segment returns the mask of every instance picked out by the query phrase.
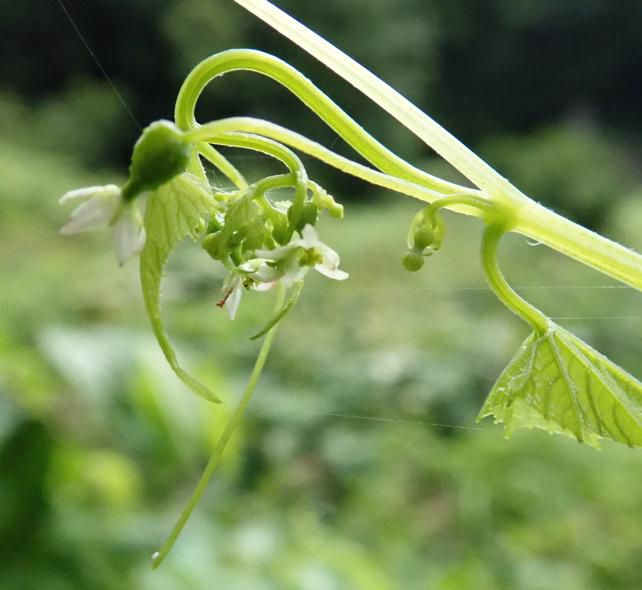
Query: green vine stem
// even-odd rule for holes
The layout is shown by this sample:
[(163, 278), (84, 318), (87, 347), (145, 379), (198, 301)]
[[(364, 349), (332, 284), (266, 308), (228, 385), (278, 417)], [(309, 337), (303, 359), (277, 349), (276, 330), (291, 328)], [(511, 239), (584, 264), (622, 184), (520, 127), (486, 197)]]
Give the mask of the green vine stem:
[(197, 101), (205, 87), (217, 77), (235, 71), (250, 71), (269, 77), (282, 85), (290, 91), (360, 154), (375, 166), (385, 172), (420, 184), (441, 193), (461, 192), (468, 188), (441, 179), (416, 168), (395, 154), (368, 133), (355, 121), (302, 74), (290, 65), (275, 57), (260, 51), (244, 49), (232, 49), (214, 55), (202, 61), (188, 75), (179, 92), (175, 107), (175, 120), (180, 129), (187, 130), (196, 127), (195, 110)]
[(550, 326), (550, 320), (540, 311), (517, 294), (507, 282), (498, 265), (497, 256), (498, 247), (501, 237), (511, 228), (491, 222), (486, 227), (482, 238), (481, 253), (482, 264), (488, 284), (501, 302), (510, 310), (532, 326), (534, 331), (541, 335), (547, 332)]
[(306, 183), (308, 179), (301, 161), (296, 154), (286, 147), (268, 138), (244, 133), (229, 133), (209, 136), (207, 142), (223, 146), (246, 149), (262, 153), (272, 157), (285, 165), (291, 173), (300, 174), (302, 182)]
[[(278, 27), (287, 25), (298, 43), (364, 92), (432, 147), (486, 192), (490, 198), (502, 201), (509, 206), (513, 214), (512, 230), (551, 247), (637, 289), (642, 291), (642, 256), (623, 246), (596, 234), (536, 203), (524, 195), (440, 126), (382, 81), (325, 41), (268, 3), (247, 1), (240, 3), (249, 8), (260, 5), (274, 17), (271, 24)], [(253, 50), (229, 50), (206, 59), (191, 72), (181, 88), (175, 110), (176, 122), (184, 131), (197, 126), (194, 114), (196, 103), (205, 86), (216, 77), (232, 71), (247, 70), (265, 75), (284, 85), (369, 161), (384, 172), (444, 194), (475, 190), (439, 179), (412, 166), (397, 156), (371, 136), (300, 73), (277, 58)]]
[(303, 207), (305, 201), (309, 181), (304, 167), (301, 161), (296, 154), (286, 147), (281, 144), (270, 139), (255, 135), (240, 133), (236, 133), (210, 138), (208, 142), (230, 147), (242, 148), (266, 154), (282, 162), (295, 177), (295, 196), (293, 204), (293, 211), (295, 216), (298, 216)]
[[(194, 509), (200, 500), (207, 486), (218, 466), (224, 450), (228, 442), (243, 416), (250, 401), (265, 364), (276, 333), (276, 324), (269, 331), (263, 342), (245, 390), (238, 404), (217, 443), (213, 453), (192, 495), (167, 539), (158, 552), (152, 556), (152, 568), (156, 568), (160, 565), (171, 550), (174, 544), (187, 522)], [(279, 285), (275, 308), (276, 312), (282, 308), (285, 297), (285, 289)]]
[[(345, 173), (361, 179), (374, 185), (407, 195), (429, 203), (441, 198), (443, 194), (398, 177), (389, 175), (353, 161), (330, 150), (324, 146), (284, 127), (259, 119), (247, 117), (233, 117), (202, 125), (187, 132), (185, 136), (188, 141), (198, 142), (199, 150), (208, 142), (217, 143), (223, 137), (233, 136), (238, 132), (272, 139), (313, 157)], [(480, 215), (479, 208), (453, 204), (451, 208), (458, 212), (475, 216)], [(469, 194), (483, 200), (483, 193), (462, 187), (462, 192), (457, 194)]]
[(445, 208), (453, 209), (459, 206), (465, 206), (471, 209), (477, 210), (478, 216), (482, 218), (487, 225), (496, 222), (501, 222), (507, 224), (510, 217), (510, 212), (505, 210), (501, 205), (493, 202), (485, 198), (482, 198), (475, 194), (462, 193), (445, 196), (438, 199), (431, 203), (424, 211), (424, 215), (429, 219), (437, 234), (443, 235), (445, 230), (443, 219), (438, 213), (440, 209)]
[(447, 161), (483, 190), (494, 196), (501, 197), (509, 190), (517, 191), (512, 185), (463, 144), (414, 105), (407, 99), (342, 51), (266, 0), (235, 0), (235, 1), (312, 55), (385, 110), (441, 155)]

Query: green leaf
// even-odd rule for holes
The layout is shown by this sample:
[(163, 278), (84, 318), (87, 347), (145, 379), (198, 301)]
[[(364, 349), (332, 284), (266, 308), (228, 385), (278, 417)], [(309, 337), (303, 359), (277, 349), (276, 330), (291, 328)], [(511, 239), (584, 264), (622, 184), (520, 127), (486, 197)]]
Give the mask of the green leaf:
[(633, 446), (642, 446), (642, 383), (577, 337), (554, 324), (544, 335), (531, 333), (494, 385), (477, 419), (493, 415), (496, 422), (504, 422), (508, 436), (520, 427), (537, 428), (574, 437), (579, 441), (599, 448), (599, 438), (607, 438)]
[(141, 255), (140, 272), (141, 283), (145, 305), (156, 338), (168, 362), (175, 373), (195, 394), (210, 401), (220, 402), (219, 398), (212, 393), (209, 389), (189, 374), (180, 366), (175, 352), (166, 333), (160, 314), (160, 287), (162, 279), (163, 269), (171, 252), (180, 241), (189, 236), (195, 241), (199, 239), (206, 225), (206, 221), (214, 213), (215, 205), (208, 188), (192, 175), (182, 174), (153, 192), (148, 199), (145, 215), (146, 243)]

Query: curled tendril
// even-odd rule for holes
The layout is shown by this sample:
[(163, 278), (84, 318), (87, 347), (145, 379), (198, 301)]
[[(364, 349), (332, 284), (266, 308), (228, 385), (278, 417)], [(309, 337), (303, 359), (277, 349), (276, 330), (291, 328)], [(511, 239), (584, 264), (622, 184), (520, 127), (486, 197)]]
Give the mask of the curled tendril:
[(418, 272), (423, 266), (425, 257), (431, 256), (435, 252), (441, 248), (446, 232), (446, 227), (440, 211), (445, 207), (462, 206), (478, 209), (480, 217), (487, 223), (499, 214), (499, 205), (472, 192), (464, 193), (450, 195), (439, 198), (415, 214), (411, 222), (407, 236), (407, 245), (408, 249), (402, 260), (403, 267), (412, 272)]

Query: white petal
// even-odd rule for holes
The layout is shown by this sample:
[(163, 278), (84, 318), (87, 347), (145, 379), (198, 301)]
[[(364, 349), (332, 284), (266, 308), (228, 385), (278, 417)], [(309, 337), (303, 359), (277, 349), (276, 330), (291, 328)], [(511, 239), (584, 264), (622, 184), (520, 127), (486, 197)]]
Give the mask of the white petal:
[(315, 270), (327, 277), (336, 280), (344, 280), (348, 278), (349, 274), (335, 267), (334, 268), (326, 266), (322, 264), (315, 265)]
[(243, 287), (240, 281), (233, 289), (228, 296), (224, 304), (225, 309), (227, 310), (231, 320), (234, 320), (236, 314), (242, 297), (243, 291)]
[(294, 266), (279, 279), (279, 280), (286, 288), (290, 288), (294, 283), (299, 281), (303, 279), (311, 267), (303, 266), (305, 267)]
[(274, 261), (278, 261), (284, 258), (293, 250), (303, 246), (303, 240), (296, 238), (284, 246), (278, 247), (272, 250), (260, 249), (255, 251), (255, 256), (258, 258), (263, 258)]
[(120, 195), (116, 198), (112, 195), (99, 193), (78, 207), (72, 214), (69, 220), (61, 230), (61, 234), (69, 235), (79, 233), (90, 230), (110, 222), (119, 207)]
[(267, 282), (255, 283), (251, 288), (256, 291), (263, 292), (270, 290), (276, 286), (278, 282), (274, 281), (272, 282)]
[(114, 247), (118, 261), (121, 266), (131, 258), (141, 251), (145, 242), (145, 231), (137, 211), (131, 209), (132, 205), (128, 205), (120, 214), (113, 228), (113, 241)]
[(274, 250), (260, 249), (255, 251), (254, 253), (257, 258), (262, 258), (274, 261), (279, 260), (289, 250), (289, 246), (282, 246), (284, 247), (275, 248)]
[(237, 267), (240, 270), (245, 272), (252, 273), (256, 271), (260, 264), (260, 261), (256, 259), (252, 259), (243, 263)]
[(307, 249), (318, 246), (322, 245), (319, 239), (316, 231), (312, 225), (308, 224), (302, 229), (302, 241), (301, 245)]
[(340, 262), (340, 258), (337, 252), (332, 249), (324, 244), (320, 244), (322, 245), (318, 249), (320, 250), (324, 266), (331, 268), (337, 268)]
[(261, 283), (271, 283), (275, 281), (280, 277), (281, 273), (271, 266), (264, 262), (258, 265), (256, 272), (251, 277)]
[(120, 189), (115, 185), (107, 185), (103, 186), (95, 186), (72, 190), (67, 192), (60, 198), (59, 203), (64, 204), (70, 202), (81, 200), (88, 200), (98, 195), (111, 195), (112, 199), (115, 196), (119, 198), (120, 196)]

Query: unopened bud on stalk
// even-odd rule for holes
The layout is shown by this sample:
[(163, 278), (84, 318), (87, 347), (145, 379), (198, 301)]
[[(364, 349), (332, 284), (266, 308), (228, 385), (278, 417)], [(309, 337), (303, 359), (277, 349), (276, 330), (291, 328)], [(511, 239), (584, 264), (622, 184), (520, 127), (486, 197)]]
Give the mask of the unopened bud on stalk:
[(174, 124), (168, 121), (162, 120), (153, 123), (145, 129), (134, 147), (129, 171), (130, 175), (122, 190), (123, 199), (129, 201), (146, 191), (154, 190), (186, 170), (193, 147), (191, 143), (185, 141), (183, 134)]

